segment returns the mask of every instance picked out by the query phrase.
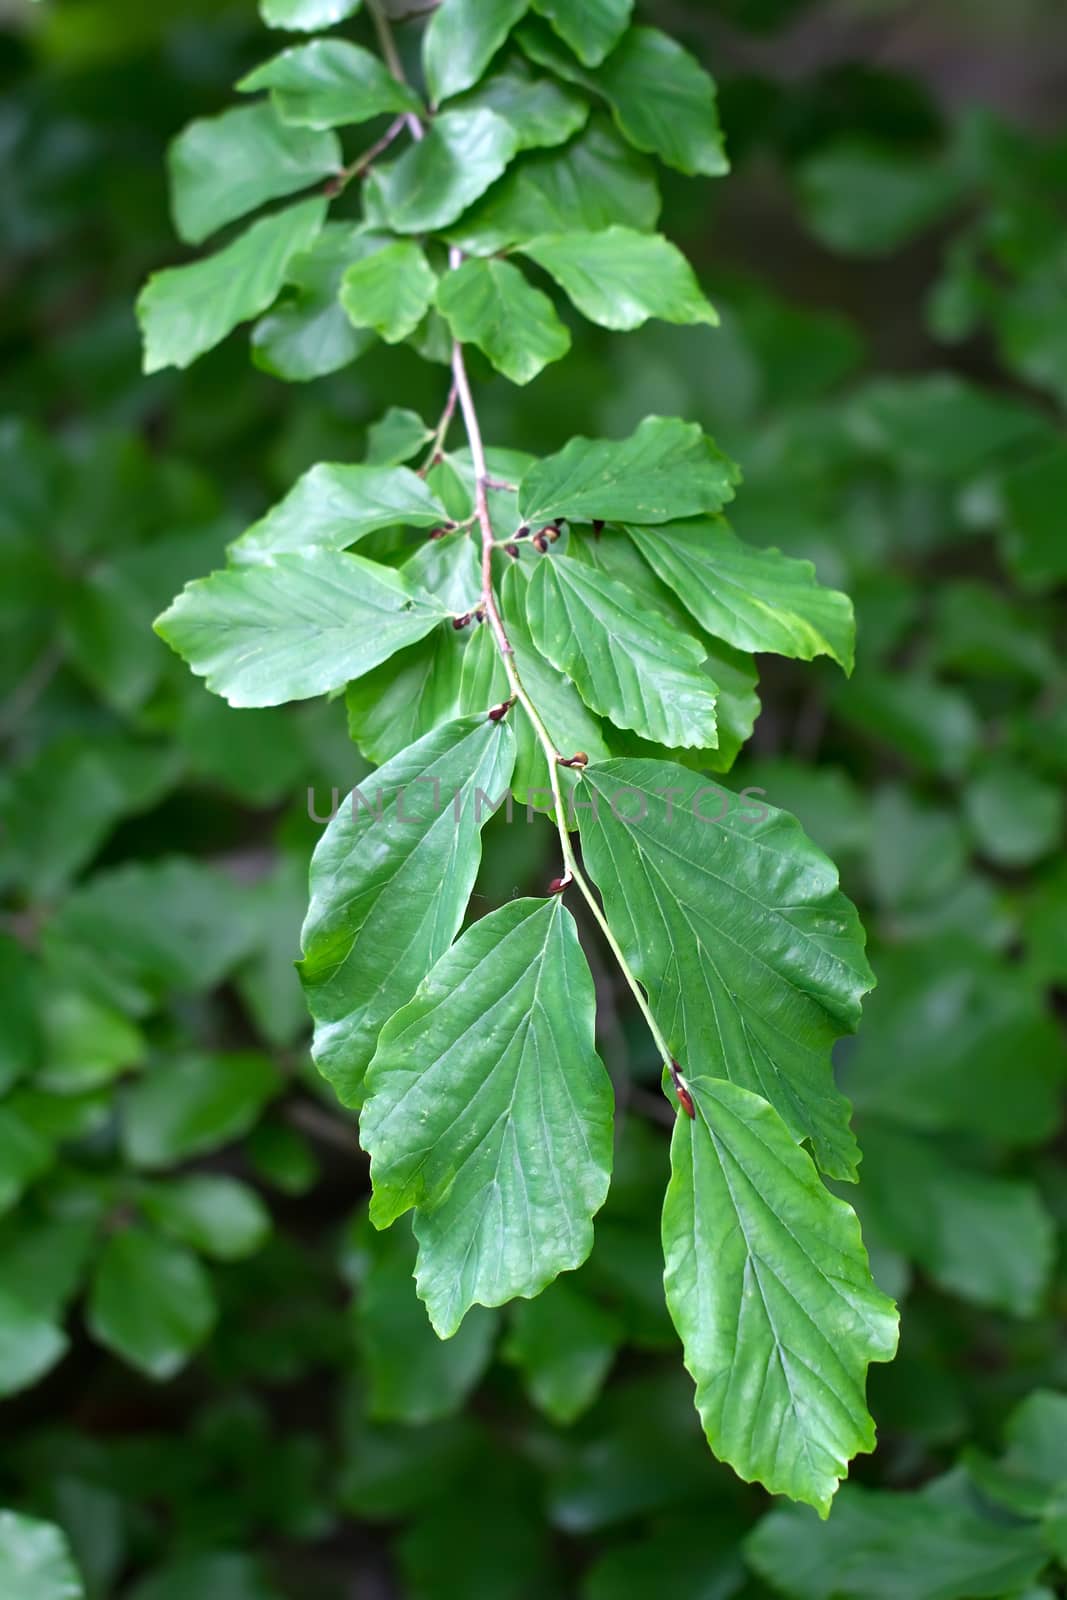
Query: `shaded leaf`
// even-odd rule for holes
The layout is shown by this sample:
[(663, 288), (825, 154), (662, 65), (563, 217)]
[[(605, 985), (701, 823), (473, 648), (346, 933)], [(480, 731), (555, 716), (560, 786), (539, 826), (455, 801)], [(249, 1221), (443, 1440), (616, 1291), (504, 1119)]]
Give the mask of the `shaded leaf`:
[(971, 1511), (939, 1503), (928, 1493), (876, 1492), (848, 1484), (840, 1493), (833, 1517), (825, 1524), (799, 1508), (778, 1508), (764, 1517), (745, 1545), (750, 1564), (780, 1592), (798, 1600), (830, 1600), (849, 1592), (886, 1600), (905, 1594), (912, 1600), (991, 1600), (1021, 1590), (1040, 1573), (1047, 1560), (1035, 1529), (984, 1520)]
[(185, 1249), (141, 1228), (128, 1227), (111, 1235), (102, 1252), (92, 1281), (87, 1314), (92, 1336), (125, 1361), (158, 1382), (174, 1377), (208, 1338), (217, 1314), (208, 1276), (196, 1258)]
[(367, 1415), (375, 1421), (394, 1421), (421, 1427), (459, 1412), (484, 1374), (490, 1360), (498, 1324), (495, 1313), (476, 1307), (452, 1340), (438, 1339), (416, 1294), (414, 1279), (416, 1247), (409, 1227), (401, 1226), (380, 1233), (369, 1227), (360, 1232), (359, 1251), (362, 1258), (354, 1309), (357, 1343), (368, 1378)]
[(217, 1174), (195, 1173), (166, 1182), (156, 1182), (141, 1193), (139, 1203), (144, 1215), (165, 1233), (210, 1257), (223, 1261), (238, 1260), (255, 1253), (265, 1242), (271, 1230), (271, 1215), (255, 1190), (231, 1177)]
[(185, 1057), (158, 1063), (127, 1091), (123, 1103), (122, 1142), (129, 1162), (138, 1168), (162, 1169), (187, 1158), (220, 1148), (248, 1131), (281, 1088), (278, 1070), (269, 1057), (247, 1051)]
[(370, 349), (376, 341), (371, 331), (353, 326), (337, 299), (346, 268), (380, 248), (386, 237), (346, 224), (326, 223), (310, 250), (294, 257), (287, 268), (284, 297), (253, 327), (251, 341), (252, 359), (259, 368), (286, 381), (305, 382), (341, 369)]

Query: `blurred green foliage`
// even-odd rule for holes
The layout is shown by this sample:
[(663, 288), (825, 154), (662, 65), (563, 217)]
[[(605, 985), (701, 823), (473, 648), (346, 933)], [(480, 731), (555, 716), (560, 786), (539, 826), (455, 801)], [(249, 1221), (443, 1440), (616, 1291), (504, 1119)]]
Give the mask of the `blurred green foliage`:
[[(10, 15), (0, 45), (5, 291), (0, 312), (0, 592), (5, 640), (0, 801), (0, 1376), (7, 1436), (0, 1474), (0, 1592), (14, 1600), (339, 1600), (343, 1596), (721, 1600), (734, 1596), (1039, 1600), (1062, 1589), (1067, 1553), (1063, 1113), (1067, 887), (1062, 858), (1066, 742), (1066, 137), (1038, 136), (977, 109), (953, 115), (929, 88), (859, 60), (802, 75), (750, 68), (744, 42), (819, 23), (815, 5), (728, 0), (672, 8), (671, 24), (719, 76), (736, 175), (714, 189), (678, 178), (666, 191), (666, 226), (694, 255), (724, 321), (719, 331), (648, 328), (623, 342), (585, 328), (565, 370), (522, 392), (479, 372), (496, 441), (550, 451), (572, 432), (625, 432), (651, 410), (696, 415), (746, 469), (733, 521), (743, 537), (815, 560), (821, 578), (854, 594), (860, 623), (857, 674), (766, 662), (757, 735), (729, 783), (759, 785), (835, 857), (869, 928), (879, 986), (839, 1063), (865, 1155), (857, 1200), (881, 1284), (903, 1301), (902, 1354), (870, 1379), (880, 1449), (857, 1463), (827, 1525), (740, 1484), (708, 1457), (662, 1305), (658, 1227), (667, 1145), (652, 1108), (659, 1068), (611, 975), (595, 973), (608, 1020), (600, 1042), (625, 1106), (615, 1183), (589, 1264), (532, 1303), (469, 1318), (456, 1340), (438, 1344), (413, 1293), (407, 1227), (377, 1236), (364, 1223), (366, 1180), (351, 1121), (310, 1066), (295, 957), (317, 807), (361, 773), (340, 706), (234, 713), (207, 695), (149, 630), (158, 609), (316, 459), (353, 459), (391, 404), (436, 416), (443, 381), (401, 346), (299, 388), (263, 374), (234, 339), (189, 372), (141, 378), (132, 300), (144, 273), (175, 257), (161, 171), (166, 140), (268, 52), (250, 4), (189, 0), (48, 0)], [(543, 886), (549, 832), (489, 827), (481, 905)], [(974, 15), (945, 4), (942, 25), (963, 40)], [(1040, 21), (1062, 53), (1062, 18)]]

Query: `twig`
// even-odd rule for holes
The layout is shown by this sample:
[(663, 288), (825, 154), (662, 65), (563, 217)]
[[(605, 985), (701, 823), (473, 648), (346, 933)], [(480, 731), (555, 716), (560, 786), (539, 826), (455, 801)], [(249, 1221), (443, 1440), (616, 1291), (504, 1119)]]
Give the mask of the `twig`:
[[(368, 0), (368, 8), (370, 12), (384, 60), (391, 74), (397, 82), (407, 84), (402, 64), (397, 50), (389, 21), (378, 0)], [(407, 113), (404, 118), (414, 139), (419, 140), (423, 137), (424, 129), (420, 118), (413, 113)]]
[(407, 116), (398, 116), (381, 137), (349, 165), (327, 182), (327, 192), (331, 195), (340, 194), (352, 180), (365, 174), (376, 159), (389, 148), (399, 134), (407, 124)]
[[(417, 475), (424, 477), (429, 470), (442, 459), (443, 449), (447, 434), (455, 413), (459, 393), (453, 380), (444, 409), (438, 423), (427, 458)], [(459, 526), (470, 526), (477, 518), (473, 516), (468, 522)]]

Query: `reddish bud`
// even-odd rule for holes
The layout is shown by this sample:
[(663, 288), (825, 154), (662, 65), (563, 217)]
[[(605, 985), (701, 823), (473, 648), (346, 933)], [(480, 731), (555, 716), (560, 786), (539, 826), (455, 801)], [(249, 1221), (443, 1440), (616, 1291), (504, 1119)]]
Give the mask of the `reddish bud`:
[(519, 547), (514, 543), (508, 543), (505, 547), (506, 554), (513, 559), (518, 559), (520, 555)]
[(554, 895), (563, 892), (573, 880), (571, 874), (567, 873), (565, 876), (552, 880), (548, 888), (548, 895)]
[(453, 618), (452, 623), (453, 628), (458, 631), (468, 626), (473, 618), (470, 612)]
[(514, 703), (514, 699), (508, 699), (508, 700), (492, 708), (488, 713), (488, 719), (494, 723), (502, 721)]
[(542, 554), (546, 553), (548, 548), (548, 542), (543, 532), (539, 532), (533, 536), (532, 542), (534, 547)]
[(570, 758), (565, 758), (561, 756), (557, 758), (558, 764), (563, 767), (573, 769), (583, 769), (588, 765), (589, 757), (585, 752), (578, 752)]
[(521, 539), (529, 536), (531, 531), (529, 525), (523, 524), (517, 529), (516, 538)]
[(678, 1062), (672, 1059), (670, 1066), (673, 1085), (677, 1097), (682, 1108), (690, 1119), (695, 1119), (695, 1108), (691, 1093), (683, 1077)]
[(430, 530), (427, 537), (431, 540), (438, 540), (446, 536), (450, 529), (444, 526), (439, 526)]

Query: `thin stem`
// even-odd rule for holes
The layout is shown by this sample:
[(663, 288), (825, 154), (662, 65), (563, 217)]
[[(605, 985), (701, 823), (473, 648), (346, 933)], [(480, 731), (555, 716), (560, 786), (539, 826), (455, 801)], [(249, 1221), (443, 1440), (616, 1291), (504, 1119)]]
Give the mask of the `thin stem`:
[[(440, 418), (425, 462), (419, 470), (419, 476), (425, 476), (431, 467), (441, 460), (445, 441), (455, 413), (459, 394), (453, 380), (446, 403)], [(476, 515), (466, 524), (459, 524), (459, 526), (470, 526), (476, 519)]]
[(340, 194), (353, 179), (364, 175), (376, 159), (388, 149), (407, 124), (407, 116), (401, 115), (395, 119), (383, 135), (349, 165), (343, 168), (329, 184), (329, 193)]
[[(560, 775), (560, 763), (563, 758), (521, 680), (493, 588), (492, 557), (497, 544), (490, 517), (487, 494), (488, 474), (483, 440), (464, 361), (462, 346), (457, 340), (453, 345), (452, 369), (474, 467), (476, 512), (481, 532), (481, 604), (490, 623), (514, 699), (521, 705), (532, 725), (546, 759), (564, 868), (561, 888), (574, 881), (586, 901), (638, 1005), (664, 1063), (673, 1075), (677, 1072), (663, 1034), (587, 879), (578, 864), (568, 828)], [(462, 256), (454, 247), (450, 254), (450, 264), (455, 268)]]
[[(384, 60), (391, 74), (398, 82), (407, 84), (402, 63), (399, 56), (388, 17), (382, 9), (379, 0), (368, 0), (368, 6)], [(407, 113), (405, 119), (413, 136), (417, 141), (423, 137), (424, 130), (420, 118), (413, 113)]]

